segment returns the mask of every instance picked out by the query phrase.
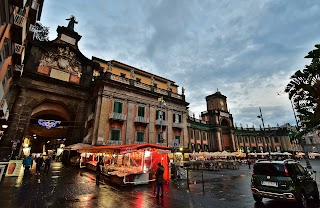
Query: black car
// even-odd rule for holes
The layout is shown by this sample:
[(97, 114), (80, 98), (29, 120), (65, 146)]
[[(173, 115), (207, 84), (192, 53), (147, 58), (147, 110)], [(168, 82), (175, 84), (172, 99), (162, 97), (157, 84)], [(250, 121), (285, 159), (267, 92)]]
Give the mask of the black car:
[(253, 167), (253, 173), (251, 181), (251, 188), (254, 200), (258, 202), (261, 202), (263, 198), (277, 199), (282, 200), (292, 201), (296, 201), (303, 207), (307, 207), (307, 200), (311, 197), (318, 202), (319, 200), (319, 196), (318, 187), (316, 182), (311, 176), (312, 173), (308, 171), (304, 168), (297, 162), (293, 160), (274, 161), (262, 160), (258, 160)]

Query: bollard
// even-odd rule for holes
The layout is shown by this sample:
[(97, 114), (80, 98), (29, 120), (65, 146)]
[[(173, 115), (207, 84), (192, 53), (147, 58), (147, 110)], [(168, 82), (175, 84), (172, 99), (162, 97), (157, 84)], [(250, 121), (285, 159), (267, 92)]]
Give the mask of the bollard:
[(202, 187), (204, 193), (204, 182), (203, 169), (202, 171)]

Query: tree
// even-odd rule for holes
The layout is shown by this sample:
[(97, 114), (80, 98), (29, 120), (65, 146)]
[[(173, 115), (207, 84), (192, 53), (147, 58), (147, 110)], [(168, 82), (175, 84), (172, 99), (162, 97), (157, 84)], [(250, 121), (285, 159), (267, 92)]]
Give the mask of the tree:
[[(319, 58), (313, 57), (310, 65), (306, 65), (304, 69), (296, 71), (294, 75), (291, 76), (291, 80), (287, 86), (285, 90), (289, 95), (289, 99), (293, 101), (294, 108), (297, 112), (299, 120), (300, 120), (300, 124), (303, 128), (303, 132), (308, 132), (313, 130), (313, 128), (320, 124), (320, 118), (319, 120), (320, 110), (320, 67)], [(310, 51), (309, 56), (311, 52)]]

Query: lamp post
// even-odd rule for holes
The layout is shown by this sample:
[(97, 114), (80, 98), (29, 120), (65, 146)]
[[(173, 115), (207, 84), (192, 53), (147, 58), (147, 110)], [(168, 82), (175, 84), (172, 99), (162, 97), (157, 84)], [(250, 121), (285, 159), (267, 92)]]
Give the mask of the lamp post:
[(270, 158), (271, 155), (269, 146), (268, 142), (269, 144), (269, 141), (266, 141), (266, 135), (264, 123), (262, 112), (260, 107), (259, 106), (260, 114), (259, 116), (256, 116), (261, 119), (263, 128), (264, 135), (264, 139), (266, 142), (267, 150), (269, 154), (269, 160), (271, 157)]
[(162, 106), (166, 106), (166, 104), (163, 98), (163, 97), (159, 98), (158, 97), (158, 101), (160, 104), (160, 114), (159, 112), (160, 116), (159, 114), (160, 122), (160, 139), (161, 143), (164, 143), (163, 136), (163, 130), (162, 126), (163, 116)]

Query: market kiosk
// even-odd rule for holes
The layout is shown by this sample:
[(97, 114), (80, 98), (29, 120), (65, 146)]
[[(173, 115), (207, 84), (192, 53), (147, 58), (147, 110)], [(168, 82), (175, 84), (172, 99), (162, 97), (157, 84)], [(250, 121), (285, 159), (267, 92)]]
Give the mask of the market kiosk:
[(99, 157), (104, 161), (103, 174), (113, 183), (120, 185), (127, 185), (131, 184), (135, 185), (140, 184), (146, 184), (154, 180), (154, 174), (157, 168), (157, 164), (160, 163), (165, 167), (164, 180), (168, 181), (170, 179), (169, 174), (169, 163), (168, 154), (171, 152), (169, 147), (162, 146), (151, 144), (133, 144), (129, 145), (123, 145), (101, 146), (96, 146), (80, 149), (78, 151), (81, 155), (81, 165), (85, 164), (87, 168), (95, 170)]

